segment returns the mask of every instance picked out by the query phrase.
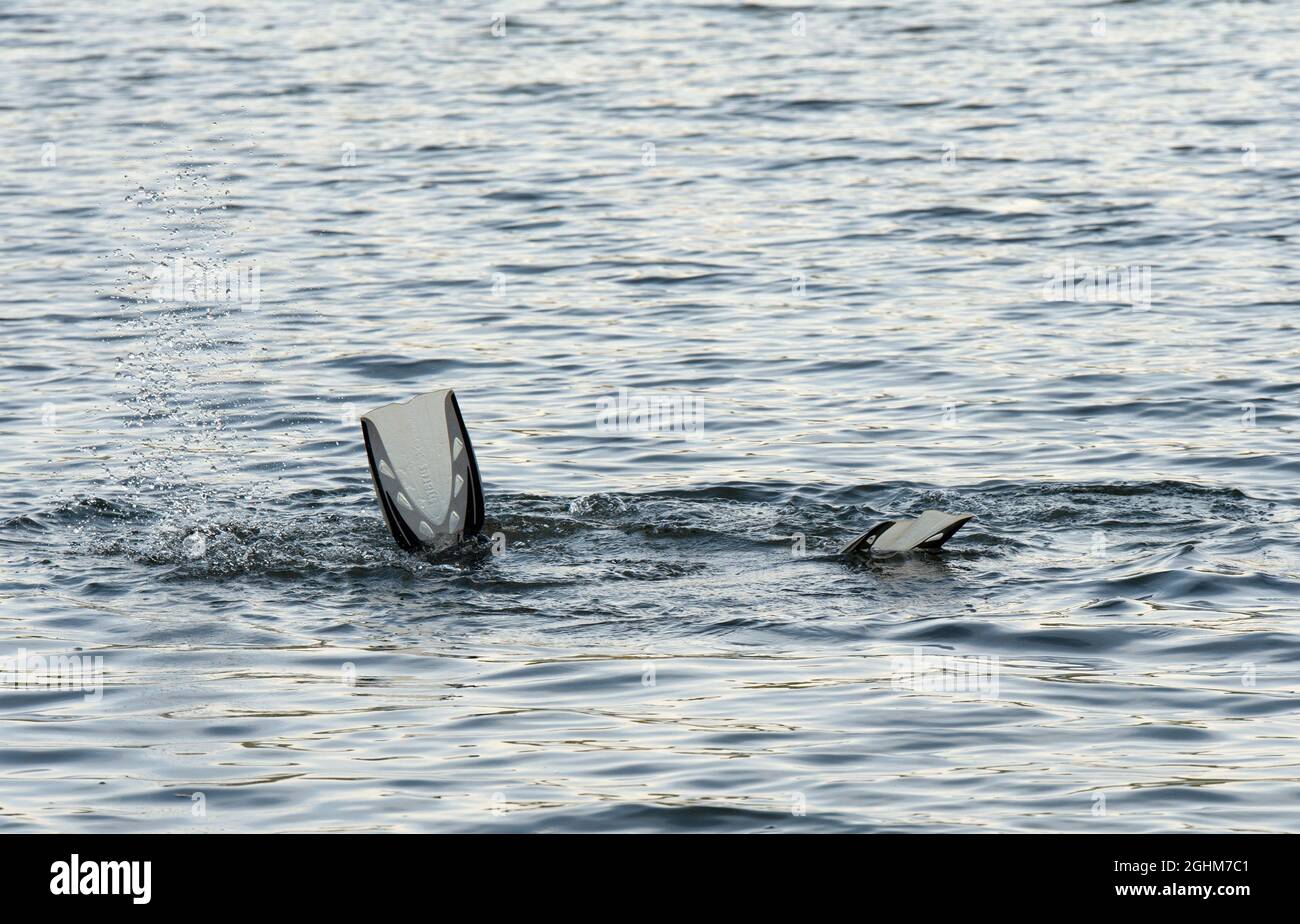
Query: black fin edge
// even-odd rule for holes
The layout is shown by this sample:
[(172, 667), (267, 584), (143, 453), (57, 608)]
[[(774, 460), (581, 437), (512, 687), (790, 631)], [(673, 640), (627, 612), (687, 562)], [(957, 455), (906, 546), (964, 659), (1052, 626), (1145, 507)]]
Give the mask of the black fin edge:
[(471, 494), (470, 502), (467, 506), (467, 518), (461, 534), (465, 537), (477, 536), (481, 531), (485, 520), (485, 505), (478, 466), (468, 429), (465, 425), (455, 393), (453, 389), (449, 393), (451, 404), (456, 416), (457, 423), (464, 438), (465, 449), (467, 454), (468, 470)]
[(973, 515), (966, 515), (953, 523), (935, 536), (915, 546), (914, 548), (929, 551), (938, 550), (960, 529), (973, 518)]
[(851, 541), (841, 550), (841, 554), (849, 554), (866, 551), (870, 551), (871, 546), (880, 535), (898, 521), (888, 520), (879, 523)]

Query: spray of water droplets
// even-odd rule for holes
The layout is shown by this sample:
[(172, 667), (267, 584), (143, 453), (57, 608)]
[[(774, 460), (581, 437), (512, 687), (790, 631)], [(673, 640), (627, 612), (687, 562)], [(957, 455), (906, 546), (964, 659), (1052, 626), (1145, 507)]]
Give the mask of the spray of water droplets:
[(253, 317), (231, 281), (231, 269), (242, 257), (238, 231), (223, 202), (229, 192), (216, 189), (201, 169), (188, 165), (150, 184), (139, 183), (124, 197), (123, 244), (113, 254), (123, 269), (113, 294), (119, 302), (115, 399), (124, 428), (122, 452), (114, 453), (113, 476), (135, 517), (137, 551), (144, 557), (203, 563), (232, 517), (245, 524), (269, 496), (275, 483), (246, 464), (260, 449), (258, 432), (245, 425), (261, 396)]

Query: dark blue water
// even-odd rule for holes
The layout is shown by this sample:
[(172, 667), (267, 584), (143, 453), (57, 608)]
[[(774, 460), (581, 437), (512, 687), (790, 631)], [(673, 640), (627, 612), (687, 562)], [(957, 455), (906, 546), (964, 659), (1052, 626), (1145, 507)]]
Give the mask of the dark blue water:
[[(235, 2), (191, 14), (141, 4), (23, 5), (0, 14), (0, 356), (0, 829), (20, 831), (449, 830), (598, 831), (1282, 831), (1300, 826), (1300, 461), (1296, 453), (1299, 403), (1300, 17), (1294, 5), (1197, 2), (1074, 5), (1027, 3), (730, 4), (514, 3), (494, 35), (495, 5)], [(497, 541), (426, 559), (394, 548), (373, 500), (356, 414), (440, 386), (454, 386), (473, 436)], [(934, 507), (976, 515), (942, 554), (846, 561), (835, 550), (869, 523)], [(701, 431), (609, 432), (597, 425), (597, 402), (621, 392), (698, 402)], [(256, 297), (157, 295), (156, 267), (259, 272)], [(58, 657), (103, 658), (80, 688), (15, 666)]]

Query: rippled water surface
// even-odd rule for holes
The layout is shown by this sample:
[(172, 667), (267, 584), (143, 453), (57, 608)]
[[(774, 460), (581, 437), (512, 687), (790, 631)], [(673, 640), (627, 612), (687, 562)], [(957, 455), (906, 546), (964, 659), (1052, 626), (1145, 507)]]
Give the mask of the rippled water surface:
[[(236, 3), (191, 12), (145, 4), (17, 4), (0, 13), (0, 420), (0, 831), (1180, 831), (1300, 829), (1300, 505), (1297, 217), (1300, 212), (1300, 11), (1293, 3), (581, 3)], [(474, 437), (497, 543), (422, 559), (393, 547), (375, 505), (355, 414), (451, 384)], [(934, 507), (976, 515), (943, 553), (849, 561), (835, 550), (873, 521)], [(596, 427), (597, 400), (620, 393), (698, 400), (703, 432), (609, 433)], [(239, 301), (156, 299), (154, 267), (257, 268), (261, 295)], [(1047, 287), (1064, 264), (1119, 267), (1150, 287), (1058, 297)], [(16, 667), (63, 655), (102, 659), (102, 695), (85, 695)]]

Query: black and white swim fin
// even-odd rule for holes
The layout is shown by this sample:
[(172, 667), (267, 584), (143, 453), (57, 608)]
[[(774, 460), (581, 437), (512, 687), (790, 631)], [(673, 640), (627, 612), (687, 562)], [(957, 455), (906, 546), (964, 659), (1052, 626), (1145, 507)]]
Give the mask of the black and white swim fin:
[(943, 546), (972, 516), (967, 514), (950, 514), (934, 510), (927, 510), (914, 520), (885, 521), (874, 526), (851, 541), (841, 550), (842, 554), (909, 551), (915, 549), (936, 550)]
[(361, 421), (372, 479), (383, 515), (394, 538), (405, 550), (427, 547), (440, 551), (480, 532), (484, 519), (484, 500), (475, 455), (454, 393), (450, 388), (416, 396), (404, 402), (384, 405), (363, 415)]

